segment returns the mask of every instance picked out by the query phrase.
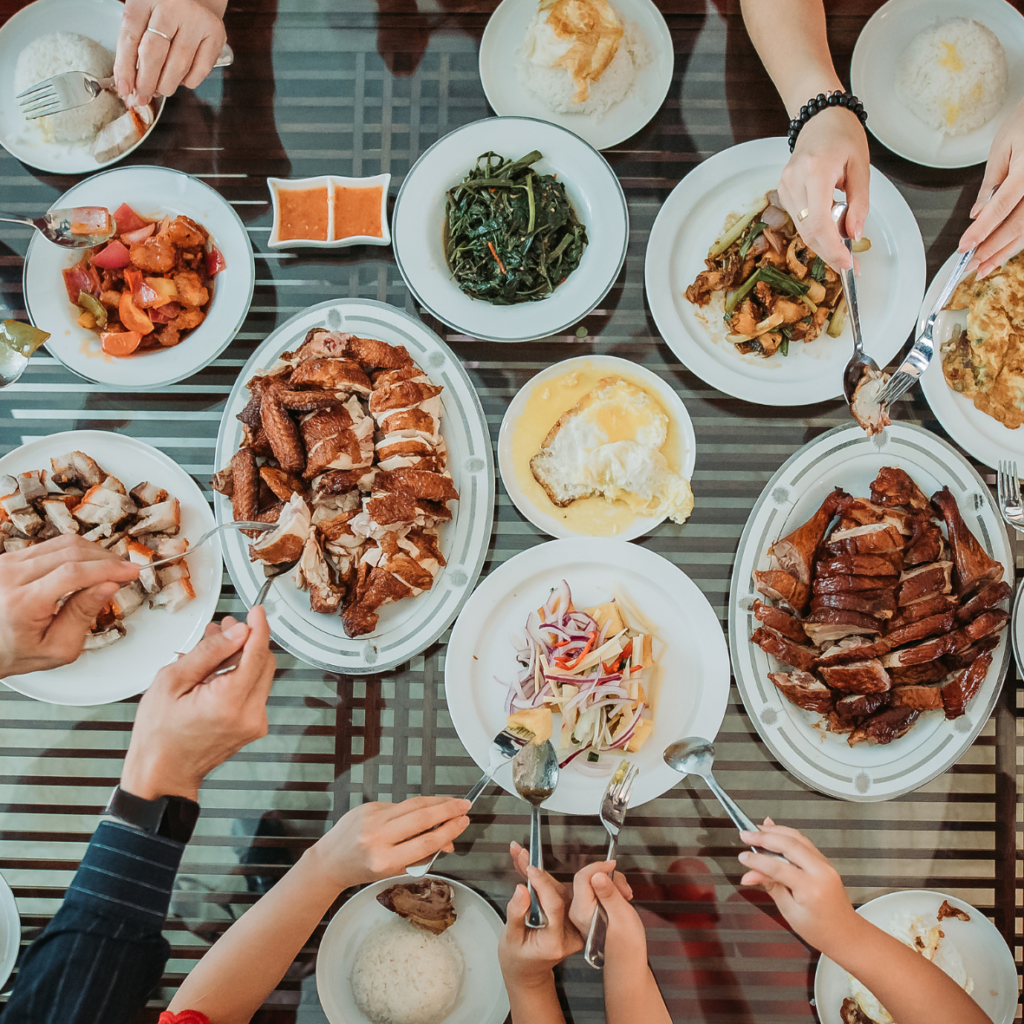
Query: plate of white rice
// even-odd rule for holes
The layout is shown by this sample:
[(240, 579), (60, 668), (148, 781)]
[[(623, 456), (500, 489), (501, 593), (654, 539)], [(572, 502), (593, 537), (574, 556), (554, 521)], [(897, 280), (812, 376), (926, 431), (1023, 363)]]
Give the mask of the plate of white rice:
[(387, 887), (410, 880), (407, 876), (385, 879), (368, 886), (347, 901), (331, 920), (319, 948), (316, 972), (317, 990), (323, 1010), (331, 1024), (503, 1024), (510, 1009), (498, 962), (497, 945), (505, 924), (499, 914), (480, 894), (453, 879), (445, 879), (454, 891), (455, 924), (438, 937), (417, 927), (384, 908), (375, 897)]
[(624, 34), (613, 61), (590, 89), (588, 100), (577, 104), (572, 101), (574, 91), (570, 75), (560, 67), (551, 68), (530, 59), (528, 37), (538, 16), (537, 0), (503, 0), (489, 19), (480, 45), (479, 64), (480, 76), (487, 99), (497, 114), (539, 118), (571, 130), (599, 150), (616, 146), (640, 131), (656, 115), (669, 91), (674, 67), (674, 50), (668, 26), (652, 0), (611, 0), (612, 7), (623, 23)]
[[(123, 105), (116, 95), (106, 91), (90, 103), (59, 114), (30, 121), (23, 117), (16, 97), (19, 92), (47, 78), (72, 70), (82, 70), (101, 78), (110, 76), (124, 5), (116, 0), (37, 0), (10, 18), (0, 29), (0, 143), (12, 155), (32, 167), (51, 173), (89, 173), (116, 163), (133, 151), (146, 136), (112, 159), (100, 163), (92, 154), (91, 145), (99, 129), (125, 112)], [(154, 101), (154, 126), (162, 112), (165, 100)]]
[(851, 88), (861, 99), (868, 114), (867, 128), (890, 150), (920, 165), (945, 168), (966, 167), (985, 161), (998, 128), (1024, 93), (1024, 16), (1005, 0), (889, 0), (868, 20), (855, 45), (851, 67)]

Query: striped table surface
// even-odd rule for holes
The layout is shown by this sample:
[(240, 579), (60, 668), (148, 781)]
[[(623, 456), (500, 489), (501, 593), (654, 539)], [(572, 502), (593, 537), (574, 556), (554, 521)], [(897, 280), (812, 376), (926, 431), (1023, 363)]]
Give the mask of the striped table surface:
[[(226, 21), (236, 64), (168, 102), (160, 127), (126, 162), (165, 165), (195, 174), (218, 189), (242, 216), (256, 251), (256, 289), (245, 325), (227, 350), (200, 374), (154, 394), (110, 393), (74, 377), (42, 351), (19, 384), (0, 393), (0, 454), (49, 432), (86, 427), (128, 433), (167, 452), (209, 492), (216, 435), (226, 396), (247, 356), (274, 327), (310, 304), (347, 295), (382, 300), (419, 315), (388, 249), (270, 251), (267, 176), (392, 173), (394, 193), (417, 155), (453, 127), (490, 114), (478, 76), (478, 42), (494, 5), (486, 0), (355, 0), (252, 0), (231, 5)], [(480, 395), (493, 438), (510, 399), (532, 374), (569, 354), (611, 353), (637, 361), (671, 383), (686, 405), (696, 431), (695, 512), (685, 526), (663, 525), (639, 543), (678, 564), (697, 582), (724, 624), (731, 569), (743, 522), (766, 481), (794, 450), (849, 415), (838, 401), (791, 410), (747, 405), (716, 392), (681, 366), (658, 336), (642, 292), (646, 241), (661, 202), (693, 165), (736, 142), (785, 133), (786, 115), (744, 32), (737, 0), (660, 0), (677, 53), (671, 91), (652, 123), (606, 154), (627, 192), (631, 230), (627, 261), (610, 295), (583, 323), (586, 332), (513, 347), (476, 343), (425, 317), (463, 361)], [(212, 773), (202, 791), (203, 815), (185, 857), (167, 931), (173, 952), (162, 984), (141, 1019), (151, 1021), (216, 935), (253, 902), (256, 879), (272, 879), (355, 803), (427, 793), (462, 794), (479, 774), (454, 732), (442, 690), (446, 635), (398, 671), (358, 678), (315, 670), (283, 653), (269, 706), (270, 734)], [(884, 804), (839, 803), (808, 790), (770, 756), (733, 690), (717, 744), (719, 779), (747, 810), (805, 830), (840, 869), (855, 903), (902, 886), (944, 889), (966, 899), (993, 919), (1021, 964), (1021, 688), (1015, 669), (983, 734), (956, 766), (916, 792)], [(787, 931), (764, 898), (739, 890), (736, 833), (704, 788), (685, 783), (633, 813), (619, 849), (649, 933), (651, 961), (676, 1021), (745, 1024), (815, 1020), (811, 988), (816, 955)], [(27, 945), (55, 912), (119, 770), (135, 711), (134, 701), (83, 709), (48, 705), (0, 691), (0, 868), (17, 896)], [(918, 217), (932, 274), (955, 248), (980, 184), (982, 167), (948, 172), (913, 166), (871, 141), (873, 163), (893, 180)], [(528, 836), (526, 805), (492, 788), (481, 800), (455, 854), (439, 864), (504, 907), (514, 884), (506, 846)], [(256, 1020), (323, 1022), (312, 974), (321, 926)], [(545, 817), (548, 865), (563, 880), (605, 846), (597, 818)], [(37, 173), (0, 151), (0, 207), (25, 214), (42, 210), (78, 179)], [(499, 483), (495, 524), (484, 572), (545, 538), (515, 510)], [(604, 1020), (599, 977), (576, 956), (559, 969), (560, 990), (575, 1024)], [(830, 4), (829, 36), (840, 75), (847, 81), (851, 51), (875, 0)], [(0, 297), (15, 316), (24, 316), (20, 269), (29, 234), (6, 225), (0, 232)], [(917, 393), (898, 415), (942, 433)], [(225, 574), (217, 616), (244, 611)], [(0, 0), (0, 22), (24, 4)], [(252, 839), (262, 816), (266, 838)]]

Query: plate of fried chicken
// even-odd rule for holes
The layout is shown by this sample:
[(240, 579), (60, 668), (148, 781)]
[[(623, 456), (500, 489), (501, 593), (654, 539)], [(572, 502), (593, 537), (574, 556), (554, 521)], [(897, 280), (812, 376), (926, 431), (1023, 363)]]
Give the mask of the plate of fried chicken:
[(306, 309), (272, 333), (247, 362), (228, 400), (217, 443), (216, 510), (218, 521), (257, 520), (276, 524), (275, 529), (250, 538), (236, 532), (225, 539), (225, 561), (239, 596), (251, 606), (267, 575), (282, 574), (264, 603), (275, 640), (296, 656), (322, 668), (345, 673), (387, 670), (421, 652), (452, 622), (480, 575), (493, 521), (494, 475), (489, 433), (475, 389), (452, 351), (418, 320), (387, 304), (366, 300), (331, 300)]
[(995, 503), (981, 477), (953, 448), (917, 426), (893, 423), (882, 436), (868, 439), (857, 426), (837, 427), (801, 448), (771, 479), (751, 513), (740, 543), (730, 596), (729, 617), (733, 670), (748, 713), (772, 752), (797, 778), (826, 794), (861, 802), (888, 799), (921, 787), (959, 759), (981, 731), (995, 703), (1010, 661), (1007, 606), (1013, 592), (1012, 552)]

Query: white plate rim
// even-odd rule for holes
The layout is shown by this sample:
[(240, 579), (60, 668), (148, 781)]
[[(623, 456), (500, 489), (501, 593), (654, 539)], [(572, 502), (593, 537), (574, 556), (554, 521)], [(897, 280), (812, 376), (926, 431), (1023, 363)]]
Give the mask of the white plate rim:
[(1019, 672), (1024, 674), (1024, 615), (1022, 601), (1022, 595), (1024, 595), (1024, 587), (1018, 586), (1012, 602), (1010, 629), (1014, 659)]
[[(747, 518), (737, 550), (728, 600), (728, 627), (730, 654), (734, 677), (746, 714), (773, 755), (788, 772), (805, 785), (828, 796), (853, 802), (870, 803), (891, 799), (919, 789), (946, 771), (964, 755), (983, 730), (1001, 693), (1010, 662), (1009, 624), (994, 652), (993, 663), (976, 699), (984, 699), (986, 704), (972, 704), (979, 713), (974, 725), (958, 739), (946, 741), (952, 752), (935, 761), (923, 775), (904, 785), (899, 783), (884, 790), (876, 786), (874, 792), (860, 792), (830, 784), (823, 769), (820, 778), (815, 778), (794, 762), (770, 725), (762, 721), (757, 703), (744, 654), (749, 654), (748, 612), (739, 605), (752, 591), (752, 584), (743, 569), (759, 514), (780, 482), (785, 481), (792, 466), (805, 459), (817, 448), (837, 448), (841, 434), (849, 434), (840, 447), (847, 448), (862, 443), (872, 443), (857, 424), (837, 426), (813, 439), (791, 455), (764, 487)], [(938, 445), (948, 454), (950, 463), (975, 485), (985, 500), (985, 508), (997, 526), (1002, 527), (1002, 521), (987, 486), (974, 468), (952, 446), (924, 428), (898, 421), (887, 428), (894, 439), (920, 448)], [(1004, 529), (990, 539), (996, 555), (1002, 547), (1004, 572), (1012, 574), (1012, 551)], [(886, 765), (889, 780), (896, 777), (897, 769), (894, 761)], [(791, 513), (794, 501), (787, 498), (788, 511), (781, 517), (782, 524)], [(764, 553), (754, 551), (752, 565), (757, 565)], [(900, 465), (899, 456), (894, 455), (890, 464)], [(796, 744), (788, 734), (784, 736), (787, 744)], [(859, 769), (851, 765), (851, 774)], [(765, 530), (773, 526), (770, 519)]]
[[(506, 492), (519, 512), (537, 528), (557, 539), (593, 536), (574, 531), (535, 506), (526, 498), (518, 484), (512, 459), (512, 438), (515, 425), (532, 391), (546, 380), (571, 372), (576, 364), (587, 363), (609, 365), (610, 370), (633, 374), (647, 383), (667, 407), (665, 412), (676, 419), (681, 441), (686, 445), (686, 456), (679, 471), (688, 481), (692, 479), (696, 457), (696, 440), (690, 416), (681, 398), (671, 385), (640, 364), (617, 356), (593, 354), (571, 357), (539, 371), (520, 388), (505, 411), (499, 430), (497, 448), (499, 473)], [(655, 516), (636, 516), (631, 524), (622, 533), (606, 537), (596, 536), (592, 539), (634, 540), (649, 533), (666, 520), (667, 515)]]
[[(628, 204), (619, 179), (601, 152), (580, 137), (560, 126), (537, 118), (519, 117), (492, 117), (482, 119), (457, 127), (437, 140), (420, 155), (405, 176), (396, 198), (392, 218), (392, 237), (395, 260), (404, 282), (420, 305), (432, 316), (453, 330), (478, 340), (502, 343), (513, 343), (534, 341), (563, 333), (591, 313), (614, 287), (624, 265), (630, 237)], [(399, 218), (404, 208), (403, 202), (407, 191), (414, 187), (417, 170), (433, 151), (451, 141), (455, 136), (468, 131), (478, 131), (494, 122), (511, 120), (533, 123), (538, 126), (537, 131), (554, 131), (569, 137), (570, 144), (582, 146), (591, 151), (603, 165), (620, 198), (623, 221), (621, 248), (615, 271), (585, 308), (581, 308), (563, 322), (541, 332), (530, 332), (518, 337), (496, 336), (492, 330), (487, 333), (469, 331), (437, 312), (422, 294), (424, 289), (416, 287), (402, 258), (399, 243)], [(492, 307), (492, 311), (500, 311), (503, 307)], [(546, 299), (533, 305), (542, 306)], [(550, 298), (557, 297), (557, 290)]]
[[(248, 231), (234, 207), (214, 188), (199, 178), (174, 169), (155, 165), (134, 165), (127, 167), (113, 168), (94, 174), (71, 187), (48, 208), (59, 209), (77, 189), (85, 188), (91, 189), (95, 182), (109, 175), (146, 173), (166, 174), (176, 178), (187, 178), (191, 187), (200, 187), (208, 191), (225, 212), (230, 213), (244, 241), (247, 259), (246, 288), (230, 292), (226, 297), (227, 301), (239, 307), (232, 327), (225, 331), (224, 340), (209, 347), (201, 362), (190, 364), (186, 370), (156, 379), (150, 378), (123, 384), (86, 375), (68, 364), (58, 351), (66, 343), (58, 338), (53, 344), (46, 342), (47, 352), (78, 378), (102, 385), (111, 391), (123, 392), (148, 391), (172, 385), (198, 373), (217, 359), (236, 337), (249, 312), (255, 285), (255, 257)], [(38, 326), (37, 319), (32, 310), (32, 298), (28, 284), (28, 274), (33, 252), (48, 243), (38, 232), (34, 232), (29, 244), (23, 264), (22, 283), (25, 305), (30, 321)], [(45, 297), (39, 295), (37, 309), (47, 303)], [(232, 253), (232, 260), (244, 255)], [(58, 294), (60, 300), (66, 299), (66, 294)]]
[(0, 960), (0, 986), (4, 985), (12, 973), (20, 951), (21, 931), (21, 921), (15, 896), (5, 877), (0, 873), (0, 921), (6, 933), (5, 937), (6, 941), (3, 956)]
[[(472, 592), (486, 559), (494, 518), (494, 466), (490, 436), (480, 399), (464, 367), (453, 351), (421, 321), (391, 304), (369, 299), (342, 298), (325, 300), (299, 311), (272, 331), (252, 354), (240, 372), (228, 396), (218, 432), (215, 457), (217, 469), (227, 466), (237, 447), (238, 429), (234, 412), (244, 406), (245, 385), (259, 366), (267, 367), (283, 351), (301, 341), (296, 324), (317, 315), (320, 325), (328, 321), (331, 311), (338, 311), (340, 326), (329, 329), (343, 330), (346, 316), (354, 320), (372, 313), (397, 330), (419, 334), (442, 358), (441, 363), (462, 386), (459, 408), (464, 410), (468, 441), (473, 442), (473, 426), (479, 433), (479, 451), (472, 452), (469, 461), (479, 460), (479, 467), (459, 469), (468, 482), (459, 486), (462, 501), (469, 492), (482, 511), (473, 520), (467, 511), (466, 545), (476, 545), (469, 562), (455, 569), (450, 563), (436, 578), (435, 584), (449, 574), (454, 598), (431, 622), (429, 631), (380, 659), (373, 641), (385, 645), (388, 634), (375, 632), (356, 639), (332, 636), (314, 645), (333, 655), (347, 650), (355, 660), (348, 664), (313, 655), (309, 650), (300, 650), (276, 627), (279, 614), (272, 590), (265, 604), (272, 635), (278, 644), (305, 663), (340, 674), (381, 673), (404, 663), (436, 641), (452, 622)], [(224, 561), (237, 594), (248, 605), (258, 590), (255, 577), (241, 577), (237, 562), (249, 565), (240, 533), (232, 530), (223, 541)], [(214, 508), (218, 523), (232, 521), (231, 504), (225, 496), (215, 493)], [(304, 608), (300, 625), (317, 628), (316, 614)], [(432, 589), (414, 600), (427, 600), (440, 591)], [(451, 415), (442, 420), (442, 436), (449, 437), (445, 425)], [(423, 368), (429, 374), (436, 371), (428, 365)], [(328, 641), (339, 649), (328, 651)], [(311, 645), (315, 642), (297, 630)]]

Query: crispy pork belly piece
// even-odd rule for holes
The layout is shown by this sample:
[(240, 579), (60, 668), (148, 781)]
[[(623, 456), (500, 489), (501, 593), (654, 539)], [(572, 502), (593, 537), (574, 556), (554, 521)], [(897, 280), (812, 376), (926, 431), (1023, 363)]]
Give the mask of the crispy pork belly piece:
[(799, 620), (782, 609), (766, 605), (755, 598), (752, 607), (752, 612), (755, 618), (797, 644), (806, 643), (806, 635)]
[(926, 684), (913, 684), (894, 687), (890, 695), (890, 704), (894, 707), (909, 707), (920, 711), (939, 710), (943, 708), (942, 691), (944, 685), (940, 682)]
[(454, 910), (454, 892), (448, 883), (436, 878), (427, 878), (420, 881), (395, 885), (378, 894), (377, 901), (390, 911), (408, 920), (418, 928), (440, 935), (456, 921), (457, 916)]
[(768, 672), (768, 678), (790, 702), (806, 710), (827, 714), (833, 709), (834, 698), (829, 688), (823, 683), (808, 672), (799, 670), (790, 672)]
[(161, 503), (169, 498), (169, 492), (148, 482), (143, 482), (131, 490), (129, 496), (139, 508)]
[(815, 577), (824, 577), (844, 575), (865, 576), (896, 576), (902, 571), (903, 561), (898, 552), (884, 555), (873, 554), (861, 555), (840, 555), (818, 561), (815, 565)]
[(378, 471), (374, 481), (374, 491), (400, 493), (408, 494), (415, 498), (422, 498), (438, 502), (446, 502), (450, 500), (457, 500), (459, 495), (450, 476), (417, 469), (399, 469), (392, 471)]
[(40, 503), (41, 508), (47, 518), (61, 534), (75, 534), (79, 532), (79, 525), (70, 512), (64, 499), (46, 499)]
[(98, 542), (104, 538), (110, 538), (113, 531), (113, 526), (109, 523), (100, 524), (82, 535), (84, 539), (93, 542)]
[(974, 618), (982, 612), (996, 608), (1001, 602), (1012, 596), (1012, 588), (1003, 579), (985, 586), (980, 590), (956, 611), (956, 617), (959, 622), (965, 622)]
[(897, 603), (901, 608), (920, 600), (940, 594), (949, 594), (952, 590), (952, 576), (953, 562), (943, 561), (914, 567), (903, 572), (900, 577), (896, 592)]
[(96, 650), (107, 647), (121, 639), (127, 634), (127, 630), (119, 621), (115, 621), (110, 627), (101, 631), (91, 633), (86, 635), (83, 647), (84, 651)]
[(106, 525), (115, 526), (130, 516), (134, 515), (139, 511), (134, 503), (124, 494), (100, 484), (89, 488), (78, 505), (72, 510), (72, 514), (81, 522), (91, 525)]
[(853, 746), (861, 742), (868, 742), (881, 745), (889, 743), (907, 733), (920, 716), (920, 710), (908, 707), (886, 707), (873, 715), (861, 724), (848, 738), (849, 745)]
[(301, 496), (296, 493), (280, 512), (276, 529), (263, 533), (250, 548), (250, 557), (252, 561), (261, 561), (268, 564), (279, 564), (298, 560), (302, 554), (307, 539), (311, 530), (311, 517), (309, 509)]
[[(146, 537), (145, 539), (148, 545), (156, 552), (156, 560), (161, 560), (173, 558), (180, 560), (187, 551), (189, 543), (186, 538), (179, 536)], [(178, 564), (172, 561), (169, 565)]]
[(344, 405), (312, 413), (301, 420), (301, 433), (308, 454), (303, 476), (309, 480), (330, 469), (351, 470), (370, 466), (373, 458), (373, 420), (365, 414), (357, 398), (353, 396)]
[(81, 488), (83, 492), (102, 483), (105, 474), (91, 457), (79, 451), (74, 451), (63, 456), (50, 459), (53, 482), (62, 487), (72, 485)]
[(281, 469), (268, 466), (264, 466), (259, 469), (260, 478), (277, 498), (285, 502), (289, 501), (294, 493), (298, 493), (304, 496), (308, 488), (308, 484), (299, 476), (287, 472)]
[(121, 481), (111, 475), (107, 475), (103, 481), (99, 486), (104, 489), (110, 490), (122, 496), (127, 496), (127, 489)]
[(940, 529), (934, 521), (922, 515), (912, 519), (913, 531), (904, 548), (904, 565), (908, 567), (941, 560), (944, 553), (944, 540)]
[(872, 591), (855, 591), (816, 595), (811, 602), (811, 611), (815, 612), (826, 608), (832, 608), (850, 610), (884, 620), (892, 617), (896, 610), (896, 602), (892, 588)]
[(943, 613), (915, 621), (896, 629), (887, 631), (886, 639), (892, 647), (915, 642), (934, 636), (951, 632), (955, 628), (956, 622), (954, 612), (950, 610)]
[(884, 638), (870, 639), (863, 636), (855, 636), (844, 639), (829, 647), (819, 655), (816, 661), (817, 668), (879, 657), (889, 651), (890, 646)]
[(158, 593), (151, 598), (150, 603), (152, 608), (165, 608), (172, 613), (178, 611), (195, 597), (195, 592), (188, 577), (182, 576), (161, 589)]
[(825, 644), (832, 644), (847, 637), (858, 635), (874, 636), (880, 633), (881, 624), (878, 620), (858, 612), (842, 609), (822, 609), (809, 614), (804, 621), (804, 629), (813, 644), (820, 647)]
[(29, 471), (19, 475), (17, 479), (18, 489), (28, 503), (39, 501), (47, 497), (47, 489), (41, 478), (41, 471)]
[(337, 392), (342, 391), (366, 396), (370, 394), (372, 387), (371, 380), (356, 362), (346, 359), (326, 357), (319, 357), (299, 364), (290, 376), (289, 389), (316, 388)]
[(871, 485), (871, 498), (873, 503), (886, 507), (907, 506), (916, 511), (931, 512), (931, 507), (927, 498), (909, 475), (904, 470), (894, 467), (883, 467)]
[(984, 652), (972, 664), (959, 672), (956, 677), (943, 687), (941, 693), (942, 705), (947, 719), (955, 719), (961, 717), (965, 712), (967, 705), (979, 690), (985, 679), (993, 657), (992, 652)]
[(810, 598), (810, 589), (806, 583), (802, 583), (793, 575), (783, 570), (754, 570), (755, 585), (759, 592), (770, 599), (778, 601), (798, 614), (805, 610)]
[(765, 627), (759, 627), (750, 638), (750, 642), (758, 646), (765, 652), (780, 661), (803, 671), (808, 672), (813, 668), (816, 660), (817, 652), (809, 646), (795, 644), (780, 633)]
[(276, 389), (267, 388), (263, 391), (261, 405), (261, 423), (274, 456), (282, 469), (288, 472), (300, 473), (306, 468), (306, 458), (298, 426), (289, 413), (278, 400)]
[(850, 496), (839, 488), (835, 488), (825, 499), (813, 516), (794, 531), (776, 541), (769, 549), (769, 554), (775, 558), (782, 569), (790, 573), (806, 586), (810, 583), (815, 554), (824, 537), (828, 527), (842, 501)]
[(258, 503), (258, 490), (259, 478), (255, 453), (251, 448), (242, 447), (232, 456), (231, 463), (232, 486), (231, 495), (233, 520), (238, 521), (252, 521), (259, 510)]
[(1004, 566), (989, 556), (967, 526), (948, 487), (944, 488), (932, 496), (932, 503), (941, 513), (945, 523), (956, 571), (957, 592), (961, 597), (981, 585), (1003, 579)]
[(885, 692), (891, 688), (891, 682), (888, 674), (878, 659), (865, 660), (820, 667), (819, 671), (825, 682), (830, 688), (844, 692), (861, 694)]
[(991, 633), (973, 644), (959, 651), (943, 656), (942, 665), (946, 672), (957, 672), (973, 663), (975, 659), (987, 652), (992, 651), (997, 647), (1000, 641), (998, 633)]
[(960, 631), (967, 639), (969, 643), (974, 643), (985, 637), (1002, 631), (1008, 624), (1010, 617), (1010, 613), (1002, 609), (992, 609), (983, 612), (970, 622), (963, 626)]
[(913, 516), (901, 509), (884, 507), (862, 498), (849, 497), (841, 503), (838, 512), (844, 522), (849, 520), (852, 525), (865, 525), (879, 523), (890, 525), (906, 536), (910, 536), (912, 532)]
[(904, 606), (898, 609), (898, 614), (886, 625), (889, 631), (895, 630), (925, 618), (929, 618), (956, 609), (958, 601), (955, 595), (940, 593), (925, 597), (909, 605)]
[(128, 529), (129, 536), (135, 537), (144, 534), (160, 533), (170, 535), (176, 535), (180, 528), (180, 501), (176, 498), (171, 498), (159, 504), (150, 506), (140, 511), (136, 523)]
[(899, 530), (886, 523), (872, 523), (832, 532), (826, 544), (826, 550), (830, 556), (884, 554), (901, 551), (904, 545), (903, 537)]
[(898, 686), (919, 685), (940, 681), (945, 679), (949, 672), (945, 659), (904, 667), (891, 667), (887, 669), (894, 687)]
[(864, 591), (884, 590), (895, 586), (897, 579), (893, 576), (870, 576), (837, 575), (833, 576), (820, 576), (815, 579), (812, 585), (812, 594), (817, 595)]
[(311, 611), (333, 615), (338, 610), (343, 595), (332, 579), (332, 575), (321, 548), (315, 531), (311, 531), (307, 538), (294, 574), (295, 580), (300, 589), (309, 590)]
[(113, 613), (117, 619), (123, 619), (139, 608), (143, 603), (146, 597), (144, 589), (139, 581), (135, 581), (119, 589), (111, 600), (111, 605)]
[(163, 588), (157, 572), (151, 566), (154, 558), (152, 549), (136, 541), (131, 541), (126, 544), (129, 561), (140, 566), (139, 580), (147, 594), (151, 595), (159, 592)]

